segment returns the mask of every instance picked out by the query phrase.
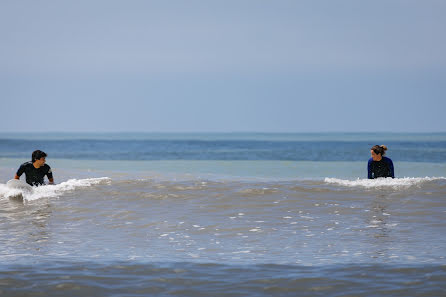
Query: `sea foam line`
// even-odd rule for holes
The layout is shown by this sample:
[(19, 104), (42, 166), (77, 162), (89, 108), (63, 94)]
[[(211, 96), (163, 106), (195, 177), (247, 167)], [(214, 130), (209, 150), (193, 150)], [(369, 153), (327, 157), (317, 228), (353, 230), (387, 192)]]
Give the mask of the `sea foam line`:
[(56, 185), (46, 185), (32, 188), (34, 189), (30, 192), (18, 189), (12, 189), (6, 186), (6, 184), (0, 184), (0, 196), (8, 198), (16, 196), (21, 194), (24, 200), (30, 201), (42, 198), (56, 197), (66, 192), (74, 190), (78, 188), (89, 187), (93, 185), (104, 184), (110, 184), (111, 179), (107, 177), (103, 177), (99, 178), (77, 179), (71, 179)]
[(418, 186), (424, 183), (433, 181), (442, 180), (446, 180), (446, 177), (405, 177), (403, 178), (387, 178), (369, 179), (365, 179), (347, 180), (335, 178), (325, 178), (324, 181), (329, 184), (335, 184), (350, 187), (378, 188), (386, 187), (395, 188), (403, 187)]

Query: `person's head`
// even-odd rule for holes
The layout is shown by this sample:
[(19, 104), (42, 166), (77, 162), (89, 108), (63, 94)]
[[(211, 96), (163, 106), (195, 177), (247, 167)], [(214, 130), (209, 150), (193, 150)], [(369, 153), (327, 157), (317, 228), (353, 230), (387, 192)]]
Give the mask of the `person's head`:
[(372, 157), (374, 161), (380, 161), (385, 154), (386, 150), (387, 150), (387, 146), (383, 145), (376, 145), (371, 148), (371, 157)]
[(38, 165), (41, 166), (45, 163), (47, 155), (45, 152), (38, 150), (37, 150), (32, 153), (32, 163), (38, 162), (37, 166)]

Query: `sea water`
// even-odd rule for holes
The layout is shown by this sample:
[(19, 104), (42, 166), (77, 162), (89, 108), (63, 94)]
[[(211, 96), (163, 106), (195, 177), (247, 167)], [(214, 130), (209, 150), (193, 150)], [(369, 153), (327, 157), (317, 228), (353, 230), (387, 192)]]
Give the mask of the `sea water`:
[[(0, 134), (0, 296), (11, 296), (319, 296), (443, 296), (446, 289), (446, 134), (361, 134), (357, 133), (281, 134), (240, 133), (236, 134), (153, 134), (131, 133), (99, 134)], [(34, 149), (42, 149), (48, 154), (47, 163), (52, 167), (56, 184), (39, 187), (24, 195), (23, 203), (9, 198), (17, 193), (6, 186), (20, 164), (29, 160)], [(366, 168), (371, 146), (384, 143), (389, 147), (388, 156), (394, 161), (396, 179), (367, 180)]]

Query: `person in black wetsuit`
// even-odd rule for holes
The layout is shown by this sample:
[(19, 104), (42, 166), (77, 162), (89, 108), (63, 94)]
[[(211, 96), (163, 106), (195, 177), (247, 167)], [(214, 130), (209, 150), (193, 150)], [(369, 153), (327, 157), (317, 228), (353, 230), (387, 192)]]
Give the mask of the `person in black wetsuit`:
[(25, 173), (27, 183), (32, 186), (39, 186), (44, 184), (44, 179), (45, 175), (47, 176), (50, 184), (54, 184), (54, 181), (51, 168), (49, 165), (45, 164), (47, 155), (44, 151), (37, 150), (32, 153), (32, 160), (28, 162), (23, 163), (19, 168), (14, 178), (19, 180), (21, 175)]
[(368, 161), (368, 178), (373, 179), (381, 177), (389, 177), (394, 178), (394, 168), (393, 163), (391, 159), (384, 156), (387, 149), (386, 145), (376, 145), (371, 148), (371, 157)]

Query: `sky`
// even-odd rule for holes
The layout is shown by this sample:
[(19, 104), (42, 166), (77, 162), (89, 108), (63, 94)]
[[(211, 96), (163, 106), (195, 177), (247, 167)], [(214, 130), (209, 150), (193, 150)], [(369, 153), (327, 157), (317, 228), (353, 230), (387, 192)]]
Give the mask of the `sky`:
[(309, 132), (446, 132), (446, 126), (446, 1), (392, 0), (363, 1), (359, 0), (275, 1), (253, 0), (198, 1), (86, 0), (68, 1), (0, 0), (0, 132)]

